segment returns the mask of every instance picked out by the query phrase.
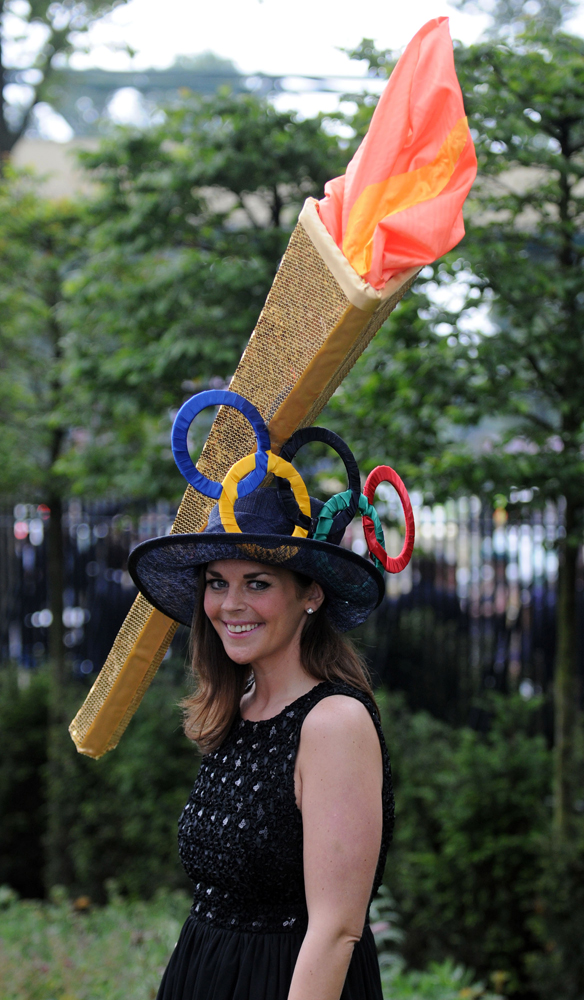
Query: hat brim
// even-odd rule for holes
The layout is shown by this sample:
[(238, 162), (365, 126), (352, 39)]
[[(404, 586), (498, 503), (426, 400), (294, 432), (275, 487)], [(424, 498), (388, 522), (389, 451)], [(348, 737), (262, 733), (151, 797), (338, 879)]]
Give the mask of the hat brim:
[(151, 539), (138, 545), (130, 554), (128, 568), (134, 582), (151, 604), (169, 617), (187, 626), (191, 625), (197, 598), (199, 576), (196, 571), (200, 566), (213, 561), (239, 559), (283, 567), (310, 577), (321, 585), (327, 597), (326, 613), (337, 631), (345, 632), (362, 624), (383, 599), (384, 593), (383, 577), (374, 565), (352, 551), (330, 543), (287, 535), (212, 533), (199, 533), (170, 535)]

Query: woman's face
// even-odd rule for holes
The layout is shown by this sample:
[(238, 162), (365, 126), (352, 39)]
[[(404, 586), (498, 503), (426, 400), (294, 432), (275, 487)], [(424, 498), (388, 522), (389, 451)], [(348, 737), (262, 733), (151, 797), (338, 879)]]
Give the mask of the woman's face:
[(206, 571), (204, 610), (222, 640), (227, 655), (237, 663), (251, 663), (286, 652), (294, 644), (298, 642), (309, 606), (316, 611), (325, 596), (319, 584), (313, 583), (300, 595), (294, 575), (284, 568), (240, 560), (220, 560), (209, 564)]

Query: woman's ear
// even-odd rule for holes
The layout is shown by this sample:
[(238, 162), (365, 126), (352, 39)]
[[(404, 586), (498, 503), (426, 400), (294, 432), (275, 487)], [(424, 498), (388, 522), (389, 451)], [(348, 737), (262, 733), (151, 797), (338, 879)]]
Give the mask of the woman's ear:
[(324, 600), (324, 593), (322, 587), (317, 582), (313, 581), (307, 591), (305, 596), (306, 606), (306, 610), (311, 609), (313, 613), (320, 607)]

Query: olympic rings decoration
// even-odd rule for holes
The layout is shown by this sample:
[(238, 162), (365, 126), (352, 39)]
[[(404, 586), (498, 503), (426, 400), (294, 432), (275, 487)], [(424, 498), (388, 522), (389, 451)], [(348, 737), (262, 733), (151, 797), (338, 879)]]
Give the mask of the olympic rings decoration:
[[(309, 427), (297, 430), (281, 449), (281, 457), (288, 461), (292, 461), (299, 450), (307, 443), (313, 441), (323, 442), (335, 450), (344, 463), (348, 479), (348, 502), (337, 507), (328, 528), (327, 535), (331, 533), (335, 536), (342, 533), (353, 518), (357, 511), (361, 489), (360, 475), (357, 463), (351, 451), (341, 437), (331, 430), (320, 427)], [(298, 506), (290, 489), (278, 480), (278, 492), (289, 517), (295, 524), (310, 530), (312, 526), (310, 519), (304, 517)]]
[[(235, 500), (240, 496), (239, 485), (243, 478), (254, 468), (257, 453), (253, 453), (233, 464), (223, 481), (221, 494), (219, 500), (219, 512), (224, 531), (231, 533), (242, 532), (237, 523), (234, 507)], [(309, 519), (311, 507), (309, 495), (303, 480), (295, 468), (287, 461), (268, 450), (266, 454), (267, 458), (267, 472), (288, 480), (296, 501), (302, 513)], [(307, 529), (297, 525), (292, 534), (297, 537), (306, 537), (308, 533)]]
[(187, 435), (191, 424), (197, 415), (206, 407), (220, 405), (233, 407), (245, 416), (253, 428), (257, 443), (257, 449), (247, 474), (238, 485), (237, 496), (245, 497), (259, 486), (266, 476), (268, 469), (268, 455), (271, 444), (268, 430), (262, 417), (256, 407), (239, 394), (225, 390), (206, 390), (192, 397), (182, 405), (174, 421), (171, 436), (172, 451), (177, 466), (184, 477), (193, 487), (201, 493), (216, 500), (220, 498), (222, 491), (222, 484), (211, 480), (197, 470), (189, 454), (187, 443)]
[[(339, 436), (326, 428), (310, 427), (297, 431), (284, 445), (280, 457), (270, 451), (270, 436), (264, 421), (256, 407), (239, 394), (224, 390), (207, 390), (192, 397), (180, 408), (173, 425), (171, 438), (173, 455), (179, 469), (186, 480), (202, 494), (219, 501), (219, 513), (225, 532), (240, 533), (234, 509), (236, 499), (245, 497), (259, 487), (268, 473), (277, 476), (279, 494), (288, 515), (295, 525), (293, 536), (306, 538), (313, 527), (315, 540), (328, 540), (330, 535), (342, 537), (342, 533), (359, 509), (363, 519), (363, 528), (370, 556), (380, 571), (401, 572), (410, 561), (414, 546), (415, 526), (411, 504), (405, 485), (395, 471), (389, 466), (379, 466), (368, 476), (362, 495), (358, 467), (352, 452)], [(257, 450), (233, 465), (221, 484), (211, 480), (197, 470), (188, 452), (187, 437), (191, 423), (204, 408), (216, 405), (233, 407), (245, 416), (253, 428), (256, 438)], [(320, 441), (332, 447), (343, 460), (348, 477), (349, 489), (330, 498), (323, 507), (315, 526), (312, 519), (310, 498), (302, 478), (290, 462), (298, 450), (309, 441)], [(402, 551), (397, 558), (389, 557), (384, 548), (383, 528), (373, 505), (376, 488), (383, 481), (394, 486), (400, 498), (405, 515), (406, 535)]]
[(403, 547), (399, 556), (395, 558), (389, 557), (375, 535), (374, 521), (367, 515), (363, 515), (363, 528), (369, 551), (372, 558), (377, 558), (384, 566), (387, 571), (394, 574), (403, 570), (410, 561), (414, 547), (415, 535), (415, 523), (411, 503), (405, 485), (397, 473), (390, 466), (378, 466), (369, 475), (364, 486), (364, 494), (371, 505), (377, 488), (381, 482), (387, 482), (394, 486), (400, 498), (404, 512), (406, 533)]

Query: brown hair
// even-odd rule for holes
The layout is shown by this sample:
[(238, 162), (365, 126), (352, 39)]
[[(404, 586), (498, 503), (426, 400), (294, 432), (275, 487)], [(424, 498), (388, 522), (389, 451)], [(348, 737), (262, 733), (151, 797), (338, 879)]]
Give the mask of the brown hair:
[[(225, 652), (222, 641), (204, 611), (204, 600), (206, 580), (206, 565), (200, 569), (197, 605), (194, 612), (190, 643), (191, 664), (196, 686), (195, 692), (181, 703), (184, 710), (184, 730), (187, 737), (195, 742), (204, 754), (217, 748), (225, 738), (238, 712), (242, 696), (253, 676), (250, 666), (235, 663)], [(342, 681), (366, 693), (374, 701), (368, 670), (365, 661), (350, 641), (338, 633), (331, 624), (325, 610), (326, 600), (312, 616), (307, 616), (300, 640), (301, 662), (306, 672), (318, 681)], [(293, 572), (299, 593), (305, 591), (312, 581), (309, 577)]]

